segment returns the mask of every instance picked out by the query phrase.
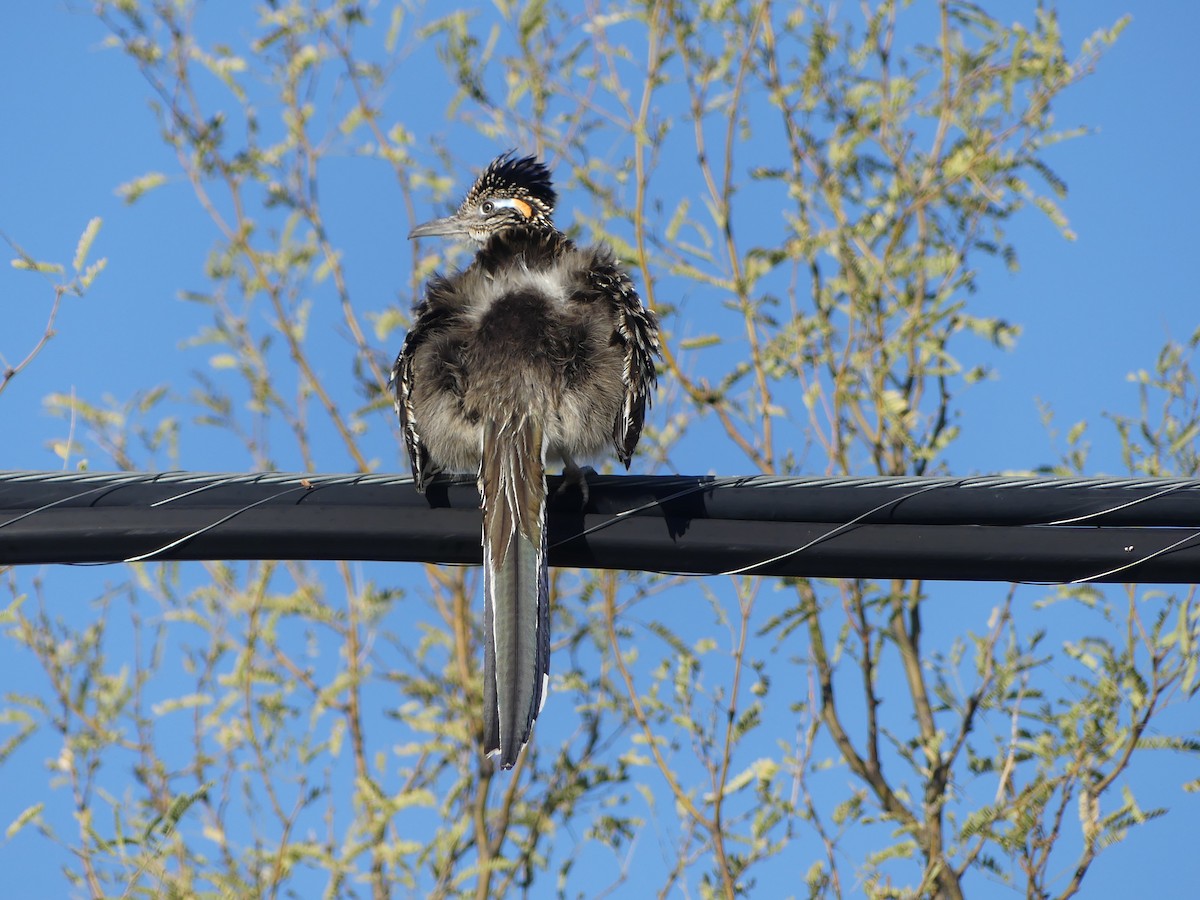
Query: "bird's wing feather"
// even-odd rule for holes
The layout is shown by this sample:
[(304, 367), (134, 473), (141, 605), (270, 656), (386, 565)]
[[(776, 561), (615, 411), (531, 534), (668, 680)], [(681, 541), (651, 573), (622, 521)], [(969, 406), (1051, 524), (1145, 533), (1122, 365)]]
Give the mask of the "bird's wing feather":
[(455, 327), (459, 321), (463, 304), (454, 283), (441, 275), (435, 275), (428, 281), (425, 298), (414, 309), (411, 325), (401, 350), (393, 366), (390, 383), (393, 393), (395, 410), (400, 420), (417, 490), (422, 493), (439, 468), (433, 464), (429, 449), (423, 442), (415, 397), (417, 368), (415, 361), (418, 354), (436, 334), (443, 333)]
[(418, 491), (424, 491), (428, 477), (428, 451), (422, 441), (413, 404), (413, 356), (422, 339), (421, 331), (414, 327), (407, 335), (401, 351), (393, 365), (390, 385), (393, 392), (394, 404), (400, 423), (412, 470), (414, 481)]
[(640, 436), (646, 410), (656, 382), (655, 362), (661, 355), (656, 315), (644, 306), (630, 278), (605, 245), (594, 247), (590, 271), (591, 287), (611, 304), (615, 315), (615, 330), (624, 352), (622, 379), (624, 390), (623, 401), (613, 426), (613, 440), (618, 457), (627, 469)]

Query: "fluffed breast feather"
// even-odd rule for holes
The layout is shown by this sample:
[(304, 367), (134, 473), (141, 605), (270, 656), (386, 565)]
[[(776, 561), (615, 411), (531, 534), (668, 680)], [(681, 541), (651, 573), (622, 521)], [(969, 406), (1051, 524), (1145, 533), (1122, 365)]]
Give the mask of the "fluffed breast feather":
[[(597, 456), (608, 442), (628, 469), (656, 380), (655, 363), (660, 354), (656, 317), (644, 307), (628, 275), (605, 244), (581, 248), (557, 231), (514, 229), (492, 236), (466, 271), (430, 280), (393, 371), (395, 403), (419, 491), (438, 470), (473, 472), (479, 463), (481, 402), (551, 404), (559, 422), (548, 422), (547, 435), (551, 452), (582, 459)], [(522, 398), (518, 370), (524, 365), (532, 373), (540, 365), (549, 365), (562, 389), (552, 396), (532, 392)], [(512, 308), (518, 295), (526, 298), (519, 317)], [(499, 320), (501, 300), (510, 310)]]

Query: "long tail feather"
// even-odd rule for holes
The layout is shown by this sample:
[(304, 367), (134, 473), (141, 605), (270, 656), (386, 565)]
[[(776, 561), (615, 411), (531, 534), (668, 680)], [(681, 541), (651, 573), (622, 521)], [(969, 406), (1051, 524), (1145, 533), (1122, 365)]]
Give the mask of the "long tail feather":
[(479, 482), (483, 503), (483, 538), (485, 577), (484, 748), (488, 755), (499, 754), (502, 767), (511, 769), (528, 739), (545, 697), (549, 665), (549, 612), (545, 528), (545, 457), (542, 428), (525, 418), (485, 424)]

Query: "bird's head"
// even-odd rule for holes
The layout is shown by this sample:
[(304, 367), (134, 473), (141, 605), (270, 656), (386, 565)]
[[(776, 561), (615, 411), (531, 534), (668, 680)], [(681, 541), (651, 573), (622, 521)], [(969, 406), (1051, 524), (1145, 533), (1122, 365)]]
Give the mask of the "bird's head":
[(464, 235), (483, 244), (493, 235), (515, 226), (552, 227), (551, 217), (557, 197), (551, 185), (549, 169), (533, 156), (514, 158), (511, 150), (490, 163), (471, 188), (460, 207), (453, 215), (418, 225), (409, 234), (409, 239), (440, 235)]

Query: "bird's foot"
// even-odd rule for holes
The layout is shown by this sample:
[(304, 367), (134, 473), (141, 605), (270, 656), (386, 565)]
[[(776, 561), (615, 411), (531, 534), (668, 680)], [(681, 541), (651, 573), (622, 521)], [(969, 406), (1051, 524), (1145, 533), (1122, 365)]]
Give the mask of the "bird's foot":
[(598, 473), (590, 466), (579, 467), (572, 459), (565, 459), (564, 465), (563, 479), (557, 489), (555, 494), (561, 494), (573, 486), (579, 489), (582, 499), (581, 506), (586, 506), (589, 499), (589, 490), (587, 478)]

